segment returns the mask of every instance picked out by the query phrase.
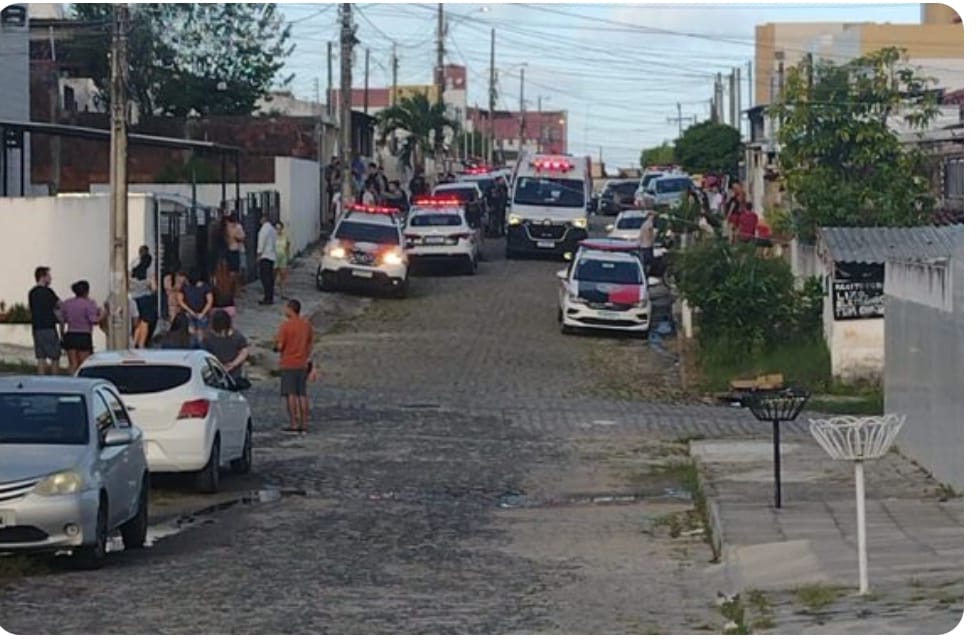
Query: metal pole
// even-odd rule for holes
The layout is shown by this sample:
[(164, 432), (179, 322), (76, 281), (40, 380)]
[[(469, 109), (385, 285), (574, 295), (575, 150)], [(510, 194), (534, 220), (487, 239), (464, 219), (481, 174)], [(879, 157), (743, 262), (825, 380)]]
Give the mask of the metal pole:
[(355, 41), (355, 37), (352, 23), (352, 5), (346, 2), (342, 6), (342, 20), (340, 50), (340, 95), (341, 129), (340, 138), (342, 166), (342, 204), (352, 203), (353, 189), (351, 172), (352, 154), (352, 129), (351, 125), (352, 103), (351, 85), (352, 81), (352, 51)]
[(774, 442), (774, 467), (775, 489), (775, 508), (780, 509), (782, 504), (781, 491), (781, 469), (780, 446), (780, 424), (779, 420), (773, 420)]
[(327, 44), (327, 96), (326, 98), (327, 112), (330, 117), (333, 116), (333, 108), (334, 108), (332, 95), (333, 91), (333, 77), (332, 54), (332, 43), (330, 40)]
[(127, 255), (128, 245), (127, 188), (127, 120), (126, 116), (128, 59), (127, 54), (127, 35), (129, 27), (128, 4), (114, 5), (114, 30), (112, 42), (111, 71), (111, 160), (110, 171), (111, 201), (110, 232), (111, 243), (110, 252), (111, 262), (107, 343), (110, 350), (123, 350), (129, 347), (130, 325), (128, 287)]
[(241, 199), (240, 192), (241, 181), (240, 170), (240, 153), (236, 151), (234, 156), (235, 172), (235, 208), (239, 208)]
[(396, 43), (393, 44), (392, 63), (392, 88), (391, 105), (396, 107), (397, 101), (397, 90), (398, 84), (397, 80), (398, 70), (398, 58), (396, 52)]
[(226, 154), (223, 152), (221, 152), (221, 170), (220, 168), (221, 176), (221, 207), (223, 207), (227, 199), (226, 190), (227, 177), (226, 174)]
[(857, 460), (855, 465), (856, 498), (858, 542), (859, 576), (859, 593), (863, 595), (868, 593), (868, 577), (866, 541), (865, 491), (864, 478), (864, 468), (863, 461)]
[(8, 176), (9, 154), (6, 143), (7, 137), (7, 128), (0, 128), (0, 153), (2, 153), (2, 180), (2, 196), (8, 196)]
[(370, 52), (369, 47), (365, 51), (365, 72), (363, 104), (364, 106), (364, 113), (368, 114), (369, 100), (368, 96), (369, 86), (369, 74)]
[[(25, 167), (25, 158), (26, 134), (26, 130), (21, 130), (19, 133), (20, 138), (19, 157), (19, 165), (20, 169), (19, 173), (20, 185), (20, 196), (22, 197), (26, 196), (25, 189), (25, 175), (29, 172)], [(51, 137), (59, 140), (60, 140), (60, 137)]]
[(537, 118), (539, 122), (538, 130), (537, 147), (537, 152), (542, 153), (543, 124), (542, 121), (542, 97), (540, 94), (537, 101)]
[(444, 101), (445, 81), (444, 65), (445, 49), (445, 45), (444, 41), (445, 35), (445, 20), (443, 3), (438, 3), (437, 52), (437, 79), (438, 101)]
[(746, 63), (747, 65), (747, 73), (748, 95), (748, 107), (750, 110), (753, 106), (753, 93), (754, 89), (753, 85), (752, 64), (751, 60)]
[[(488, 142), (489, 146), (492, 151), (492, 157), (494, 156), (495, 142), (495, 129), (494, 112), (496, 97), (496, 82), (495, 59), (495, 29), (494, 26), (491, 30), (490, 63), (489, 86), (489, 131)], [(487, 161), (488, 165), (493, 165), (493, 158)]]
[(524, 66), (520, 70), (520, 92), (519, 97), (520, 105), (519, 144), (519, 157), (521, 158), (524, 150), (525, 134), (525, 112), (524, 89)]

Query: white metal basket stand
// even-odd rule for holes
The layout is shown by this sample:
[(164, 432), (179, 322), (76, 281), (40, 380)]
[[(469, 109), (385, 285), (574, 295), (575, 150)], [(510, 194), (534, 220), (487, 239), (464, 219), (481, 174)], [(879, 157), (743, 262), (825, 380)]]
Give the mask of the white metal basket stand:
[(878, 459), (888, 452), (905, 421), (905, 416), (890, 414), (882, 416), (840, 416), (824, 419), (810, 419), (811, 434), (832, 459), (853, 461), (855, 466), (856, 502), (859, 569), (859, 593), (865, 595), (868, 591), (864, 473), (864, 461)]

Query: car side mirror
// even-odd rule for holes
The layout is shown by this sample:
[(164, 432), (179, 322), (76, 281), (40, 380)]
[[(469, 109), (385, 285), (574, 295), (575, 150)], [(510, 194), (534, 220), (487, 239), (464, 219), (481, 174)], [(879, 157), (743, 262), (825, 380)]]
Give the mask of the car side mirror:
[(116, 429), (109, 429), (103, 436), (101, 442), (103, 447), (130, 445), (134, 440), (133, 434), (130, 430)]
[(568, 279), (568, 270), (564, 269), (557, 272), (556, 275), (559, 279), (564, 280), (564, 281)]

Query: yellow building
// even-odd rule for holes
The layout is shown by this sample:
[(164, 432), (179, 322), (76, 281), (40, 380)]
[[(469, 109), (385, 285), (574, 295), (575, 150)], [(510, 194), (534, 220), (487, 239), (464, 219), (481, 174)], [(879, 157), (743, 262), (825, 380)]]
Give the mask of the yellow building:
[(864, 23), (773, 23), (756, 26), (755, 91), (755, 105), (769, 104), (775, 97), (779, 82), (779, 64), (782, 60), (784, 71), (795, 65), (808, 53), (842, 63), (885, 47), (897, 47), (905, 49), (910, 64), (921, 69), (923, 73), (936, 79), (936, 86), (950, 90), (963, 88), (963, 26), (957, 13), (948, 6), (940, 4), (923, 4), (921, 24)]

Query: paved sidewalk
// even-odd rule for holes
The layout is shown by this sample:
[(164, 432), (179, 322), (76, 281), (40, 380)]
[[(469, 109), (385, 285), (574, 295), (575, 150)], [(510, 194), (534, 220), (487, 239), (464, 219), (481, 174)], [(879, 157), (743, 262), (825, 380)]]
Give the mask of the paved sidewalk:
[[(757, 590), (780, 591), (815, 585), (845, 588), (840, 594), (851, 595), (858, 585), (857, 540), (853, 464), (831, 460), (812, 439), (797, 439), (782, 444), (783, 509), (773, 509), (774, 490), (771, 440), (717, 440), (693, 442), (690, 448), (702, 471), (715, 537), (721, 551), (721, 564), (714, 570), (729, 593)], [(961, 617), (961, 590), (963, 574), (963, 499), (939, 499), (938, 481), (895, 451), (878, 461), (866, 463), (866, 506), (869, 570), (872, 589), (890, 595), (903, 593), (906, 588), (959, 586), (958, 602)], [(924, 599), (917, 597), (904, 600), (919, 602)], [(942, 598), (943, 606), (955, 603)]]

